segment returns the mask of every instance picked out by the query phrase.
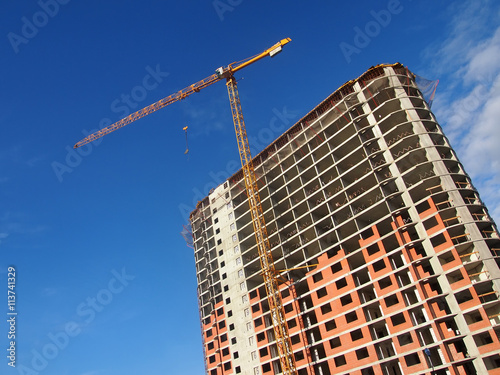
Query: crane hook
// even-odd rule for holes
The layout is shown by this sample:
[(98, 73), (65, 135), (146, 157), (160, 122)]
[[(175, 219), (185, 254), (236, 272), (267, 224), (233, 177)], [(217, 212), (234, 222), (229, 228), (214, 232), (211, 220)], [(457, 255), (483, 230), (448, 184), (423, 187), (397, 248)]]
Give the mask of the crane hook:
[(186, 126), (182, 129), (185, 131), (186, 143), (186, 149), (184, 153), (184, 154), (188, 154), (189, 151), (188, 144), (187, 132), (188, 126)]

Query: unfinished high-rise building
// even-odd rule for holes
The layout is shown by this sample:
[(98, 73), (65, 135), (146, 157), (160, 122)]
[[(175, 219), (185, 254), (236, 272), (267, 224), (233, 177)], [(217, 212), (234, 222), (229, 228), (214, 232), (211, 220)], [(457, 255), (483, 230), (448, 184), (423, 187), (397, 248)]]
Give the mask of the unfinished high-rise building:
[[(415, 82), (415, 76), (400, 64), (374, 66), (358, 78), (342, 86), (256, 156), (253, 160), (274, 263), (279, 276), (282, 299), (297, 370), (299, 375), (500, 374), (500, 241), (497, 229), (478, 193), (428, 106)], [(281, 371), (241, 169), (208, 195), (191, 214), (203, 342), (207, 374), (272, 375)]]

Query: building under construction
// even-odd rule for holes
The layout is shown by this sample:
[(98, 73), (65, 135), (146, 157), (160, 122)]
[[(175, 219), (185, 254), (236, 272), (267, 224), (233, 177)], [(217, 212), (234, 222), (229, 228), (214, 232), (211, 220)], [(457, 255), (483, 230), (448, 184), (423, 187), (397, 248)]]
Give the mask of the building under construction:
[[(418, 88), (413, 74), (400, 64), (374, 66), (358, 78), (343, 85), (259, 154), (253, 160), (272, 256), (279, 278), (283, 307), (298, 375), (500, 374), (500, 241), (496, 226)], [(193, 234), (203, 343), (207, 375), (243, 374), (248, 375), (269, 375), (281, 372), (243, 174), (241, 169), (199, 203), (190, 218)]]

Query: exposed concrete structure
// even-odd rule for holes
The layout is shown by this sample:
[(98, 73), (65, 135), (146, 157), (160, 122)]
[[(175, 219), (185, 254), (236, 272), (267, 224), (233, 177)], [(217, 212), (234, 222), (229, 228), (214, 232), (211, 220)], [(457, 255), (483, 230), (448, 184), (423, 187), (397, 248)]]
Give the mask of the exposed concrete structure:
[[(283, 270), (282, 294), (299, 375), (354, 374), (500, 374), (500, 241), (497, 230), (477, 192), (415, 84), (413, 75), (400, 64), (376, 66), (355, 80), (344, 85), (253, 159), (276, 269)], [(208, 375), (225, 374), (265, 375), (280, 373), (267, 304), (241, 170), (207, 196), (191, 214), (206, 365)]]

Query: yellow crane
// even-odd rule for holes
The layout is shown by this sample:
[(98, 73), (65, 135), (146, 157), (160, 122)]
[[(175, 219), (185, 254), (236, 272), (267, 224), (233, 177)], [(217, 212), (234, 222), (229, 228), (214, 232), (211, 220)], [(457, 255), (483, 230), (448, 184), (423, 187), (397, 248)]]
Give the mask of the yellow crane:
[(216, 73), (146, 107), (120, 120), (115, 123), (92, 134), (75, 144), (74, 148), (80, 147), (173, 103), (182, 99), (225, 78), (231, 108), (246, 189), (260, 261), (262, 273), (267, 295), (272, 323), (283, 375), (297, 375), (296, 366), (278, 282), (277, 273), (272, 256), (253, 164), (235, 77), (234, 73), (267, 56), (272, 57), (281, 51), (283, 46), (292, 40), (287, 37), (259, 54), (241, 61), (217, 69)]

